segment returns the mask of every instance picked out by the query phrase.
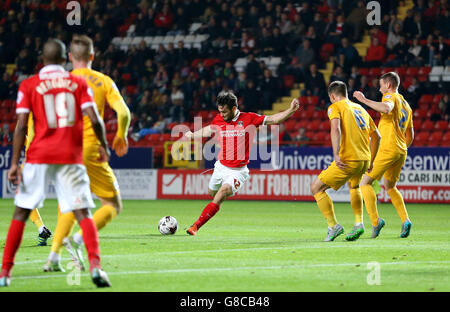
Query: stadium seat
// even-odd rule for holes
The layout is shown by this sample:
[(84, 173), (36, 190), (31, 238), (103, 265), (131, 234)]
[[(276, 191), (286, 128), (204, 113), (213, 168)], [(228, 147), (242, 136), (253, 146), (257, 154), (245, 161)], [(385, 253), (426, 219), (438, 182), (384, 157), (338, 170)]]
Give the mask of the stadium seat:
[(330, 131), (330, 125), (329, 121), (322, 121), (319, 126), (319, 130), (328, 131)]
[(403, 77), (406, 73), (406, 68), (404, 67), (396, 67), (395, 70), (400, 77)]
[(316, 106), (318, 104), (319, 100), (318, 96), (310, 96), (308, 97), (307, 98), (307, 102), (309, 105), (313, 105)]
[(431, 71), (431, 67), (427, 66), (422, 66), (424, 67), (419, 67), (418, 72), (419, 75), (428, 75)]
[(437, 130), (446, 131), (448, 129), (449, 125), (450, 124), (446, 121), (442, 120), (441, 121), (437, 121), (435, 124), (434, 129)]
[(440, 145), (446, 147), (450, 147), (450, 131), (447, 131), (444, 135), (443, 137)]
[(443, 132), (441, 131), (434, 131), (429, 137), (428, 139), (427, 146), (438, 146), (440, 145), (443, 138)]
[(450, 66), (446, 66), (442, 74), (442, 81), (446, 82), (450, 82)]
[(427, 107), (431, 106), (431, 105), (433, 101), (433, 95), (429, 94), (425, 94), (421, 96), (418, 102), (418, 104), (421, 108), (423, 106)]
[(310, 122), (309, 121), (307, 125), (306, 126), (306, 130), (309, 131), (316, 131), (318, 130), (320, 125), (322, 121), (320, 120), (314, 120)]
[(421, 128), (422, 130), (426, 130), (429, 131), (434, 129), (434, 122), (433, 122), (430, 120), (426, 120), (426, 121), (422, 123), (422, 127)]
[(296, 125), (297, 121), (293, 119), (289, 119), (288, 121), (284, 122), (284, 124), (286, 128), (286, 130), (290, 132), (295, 130), (296, 129)]
[(313, 140), (322, 142), (325, 141), (325, 140), (327, 133), (326, 131), (320, 131), (318, 132), (314, 135)]
[(309, 121), (305, 120), (303, 120), (298, 122), (297, 122), (295, 126), (296, 130), (300, 129), (301, 128), (305, 128), (306, 130), (306, 127)]
[(418, 132), (414, 139), (413, 144), (415, 146), (426, 146), (426, 144), (430, 135), (430, 132), (428, 131), (422, 131)]
[(439, 103), (443, 96), (442, 94), (438, 94), (434, 95), (432, 100), (433, 106), (438, 106)]
[(359, 72), (361, 76), (367, 76), (369, 72), (369, 69), (367, 68), (359, 68)]
[(374, 67), (369, 69), (368, 74), (369, 76), (377, 78), (381, 76), (381, 69), (378, 67)]
[(421, 119), (413, 119), (413, 125), (414, 129), (421, 129), (422, 122)]
[(389, 72), (395, 71), (395, 68), (391, 67), (384, 67), (386, 68), (382, 68), (381, 71), (381, 75), (382, 75)]
[(293, 88), (294, 86), (294, 76), (292, 75), (284, 75), (283, 78), (283, 82), (284, 88), (289, 90)]
[(406, 75), (403, 80), (401, 84), (402, 84), (402, 86), (406, 89), (408, 89), (411, 84), (412, 84), (413, 80), (413, 76), (410, 76)]
[(412, 76), (417, 76), (419, 71), (418, 67), (408, 67), (406, 70), (406, 75), (409, 76), (414, 77)]
[(423, 119), (427, 117), (427, 110), (423, 109), (419, 109), (421, 108), (414, 110), (413, 114), (414, 118), (418, 118)]
[(444, 71), (444, 67), (442, 66), (433, 66), (429, 74), (429, 78), (430, 82), (439, 82)]
[(166, 133), (159, 136), (161, 142), (171, 141), (172, 138), (171, 135), (172, 134)]

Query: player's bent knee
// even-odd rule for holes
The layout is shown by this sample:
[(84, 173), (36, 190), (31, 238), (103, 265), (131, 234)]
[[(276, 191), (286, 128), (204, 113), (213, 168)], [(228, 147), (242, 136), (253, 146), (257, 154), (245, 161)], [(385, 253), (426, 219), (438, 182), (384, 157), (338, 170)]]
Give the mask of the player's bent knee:
[(209, 195), (214, 198), (217, 192), (217, 191), (209, 189), (208, 188)]

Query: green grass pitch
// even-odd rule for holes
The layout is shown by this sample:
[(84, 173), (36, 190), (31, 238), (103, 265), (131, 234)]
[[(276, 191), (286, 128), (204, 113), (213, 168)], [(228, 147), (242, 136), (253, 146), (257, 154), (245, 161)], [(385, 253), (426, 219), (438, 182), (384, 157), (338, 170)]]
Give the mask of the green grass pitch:
[[(331, 243), (321, 242), (326, 235), (327, 225), (316, 204), (311, 202), (233, 201), (225, 202), (216, 216), (200, 230), (197, 236), (188, 236), (185, 231), (197, 218), (208, 201), (182, 200), (128, 201), (124, 202), (124, 212), (99, 233), (103, 268), (108, 272), (112, 285), (112, 289), (96, 289), (87, 273), (83, 272), (77, 286), (76, 272), (69, 270), (64, 273), (43, 273), (42, 269), (51, 247), (37, 247), (37, 231), (35, 225), (28, 221), (23, 241), (16, 258), (11, 286), (3, 291), (98, 291), (217, 292), (245, 292), (354, 291), (449, 291), (450, 253), (449, 245), (450, 229), (449, 224), (450, 210), (448, 205), (408, 204), (407, 208), (413, 224), (410, 237), (406, 239), (399, 238), (401, 224), (394, 208), (389, 204), (381, 204), (379, 208), (380, 214), (386, 221), (386, 226), (378, 239), (370, 239), (371, 223), (365, 212), (366, 233), (356, 242), (345, 242), (343, 234)], [(0, 244), (2, 252), (13, 209), (13, 201), (2, 199), (0, 203)], [(167, 214), (177, 218), (179, 225), (177, 233), (172, 236), (162, 236), (157, 229), (158, 220)], [(348, 233), (353, 225), (353, 214), (349, 204), (339, 203), (335, 205), (336, 216)], [(41, 214), (47, 226), (54, 232), (56, 224), (56, 200), (47, 200)], [(70, 259), (68, 253), (63, 249), (63, 266), (70, 269)]]

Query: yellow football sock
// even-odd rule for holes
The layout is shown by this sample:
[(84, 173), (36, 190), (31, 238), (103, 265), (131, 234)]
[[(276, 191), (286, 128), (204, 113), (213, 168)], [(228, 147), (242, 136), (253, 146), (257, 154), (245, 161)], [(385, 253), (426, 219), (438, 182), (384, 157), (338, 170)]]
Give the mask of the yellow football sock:
[(65, 237), (69, 236), (74, 227), (76, 223), (76, 219), (74, 213), (70, 212), (63, 214), (61, 214), (58, 205), (58, 214), (57, 227), (56, 227), (52, 242), (51, 251), (56, 253), (60, 253), (62, 246), (62, 242)]
[(327, 193), (323, 191), (322, 192), (316, 193), (314, 197), (320, 210), (326, 219), (329, 227), (333, 227), (338, 223), (335, 216), (333, 203), (331, 199)]
[(377, 209), (377, 199), (376, 194), (372, 186), (370, 185), (363, 185), (362, 187), (361, 185), (361, 190), (364, 201), (366, 208), (367, 211), (371, 220), (372, 226), (377, 226), (379, 217)]
[(35, 224), (38, 229), (42, 226), (44, 225), (41, 217), (39, 213), (38, 209), (33, 209), (31, 212), (29, 217), (34, 224)]
[[(109, 205), (105, 205), (98, 209), (94, 214), (92, 218), (98, 230), (102, 229), (104, 227), (110, 222), (117, 216), (117, 212), (115, 208), (113, 206)], [(82, 235), (82, 230), (78, 231), (79, 234)]]
[(409, 219), (409, 218), (403, 198), (401, 194), (396, 187), (387, 190), (387, 192), (391, 199), (391, 201), (393, 205), (397, 211), (398, 214), (401, 219), (402, 223), (407, 219)]
[(355, 223), (363, 223), (363, 201), (362, 194), (360, 188), (355, 188), (357, 189), (350, 189), (350, 200), (351, 206), (353, 210), (355, 219)]

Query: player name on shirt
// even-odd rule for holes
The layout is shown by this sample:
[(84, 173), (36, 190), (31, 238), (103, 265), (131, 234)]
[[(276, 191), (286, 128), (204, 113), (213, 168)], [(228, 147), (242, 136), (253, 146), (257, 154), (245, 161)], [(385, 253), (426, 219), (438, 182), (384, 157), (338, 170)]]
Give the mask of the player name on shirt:
[[(50, 74), (40, 74), (39, 77), (41, 79), (47, 79), (43, 81), (37, 86), (36, 87), (36, 91), (42, 95), (46, 94), (49, 90), (56, 89), (64, 88), (72, 92), (73, 92), (78, 88), (78, 84), (69, 79), (65, 79), (61, 77), (61, 73), (57, 73), (58, 76), (54, 77), (51, 76), (56, 74), (52, 73)], [(66, 77), (69, 78), (68, 74), (67, 72)]]

